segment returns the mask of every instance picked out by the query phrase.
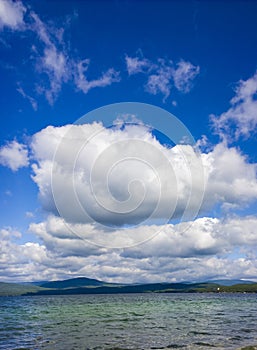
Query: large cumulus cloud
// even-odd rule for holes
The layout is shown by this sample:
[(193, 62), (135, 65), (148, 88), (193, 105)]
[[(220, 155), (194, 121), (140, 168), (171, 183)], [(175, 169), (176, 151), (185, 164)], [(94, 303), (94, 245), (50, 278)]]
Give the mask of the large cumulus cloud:
[(197, 155), (193, 147), (189, 145), (177, 145), (168, 148), (164, 146), (152, 135), (151, 130), (139, 125), (128, 125), (124, 128), (106, 128), (100, 123), (58, 127), (50, 126), (34, 135), (31, 146), (34, 154), (33, 177), (39, 189), (39, 195), (44, 209), (55, 215), (61, 215), (67, 222), (91, 223), (96, 221), (105, 225), (116, 226), (141, 223), (146, 224), (163, 223), (175, 218), (181, 218), (186, 211), (195, 215), (218, 205), (225, 209), (233, 208), (245, 205), (257, 198), (256, 164), (248, 163), (246, 158), (237, 148), (230, 148), (224, 143), (218, 144), (211, 150)]

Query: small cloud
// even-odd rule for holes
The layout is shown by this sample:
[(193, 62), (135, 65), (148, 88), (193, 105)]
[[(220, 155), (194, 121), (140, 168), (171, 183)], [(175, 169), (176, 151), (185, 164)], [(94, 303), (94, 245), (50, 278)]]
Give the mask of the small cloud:
[(236, 140), (242, 137), (246, 139), (250, 137), (252, 132), (256, 132), (257, 122), (257, 117), (256, 113), (257, 107), (257, 71), (255, 74), (247, 80), (241, 80), (239, 81), (235, 90), (235, 96), (230, 100), (231, 107), (225, 112), (218, 116), (212, 114), (210, 117), (212, 123), (215, 131), (221, 138), (230, 141), (234, 139)]
[(10, 227), (8, 227), (0, 229), (0, 239), (3, 240), (10, 240), (8, 239), (13, 238), (17, 239), (21, 238), (21, 233), (14, 229)]
[(69, 74), (67, 65), (66, 58), (62, 52), (58, 52), (56, 47), (52, 46), (54, 47), (44, 49), (44, 55), (41, 60), (42, 67), (44, 71), (48, 74), (50, 84), (50, 88), (45, 89), (45, 94), (49, 104), (53, 105), (54, 101), (59, 93), (62, 87), (63, 83), (68, 81), (69, 77)]
[[(134, 75), (138, 73), (143, 73), (148, 76), (147, 81), (145, 85), (145, 90), (149, 93), (154, 95), (161, 94), (163, 95), (163, 102), (165, 102), (170, 95), (172, 87), (174, 87), (179, 91), (183, 93), (187, 93), (191, 90), (195, 77), (199, 74), (200, 70), (199, 66), (195, 66), (191, 63), (183, 60), (180, 60), (175, 66), (173, 61), (160, 58), (157, 59), (157, 64), (145, 58), (137, 57), (139, 56), (130, 57), (126, 54), (125, 58), (127, 69), (129, 76)], [(177, 102), (173, 101), (172, 103), (175, 107), (176, 103)]]
[(150, 61), (144, 58), (134, 57), (130, 57), (127, 55), (126, 54), (125, 58), (127, 70), (129, 75), (133, 75), (144, 71), (146, 69), (150, 67), (151, 65)]
[(175, 87), (180, 91), (184, 93), (186, 93), (190, 91), (192, 86), (192, 83), (196, 76), (198, 75), (200, 71), (200, 67), (198, 66), (194, 66), (192, 63), (181, 60), (177, 65), (177, 70), (176, 68), (173, 72), (173, 78)]
[(120, 124), (122, 125), (127, 123), (128, 124), (132, 124), (143, 125), (142, 121), (139, 119), (138, 118), (136, 114), (126, 113), (122, 113), (124, 114), (119, 114), (115, 120), (113, 122), (114, 126), (116, 124)]
[(112, 84), (114, 82), (118, 82), (121, 80), (119, 72), (114, 70), (112, 67), (105, 72), (101, 74), (103, 75), (96, 79), (92, 80), (88, 80), (85, 74), (86, 71), (87, 72), (90, 62), (89, 58), (78, 62), (75, 66), (74, 72), (75, 80), (75, 84), (77, 88), (85, 93), (85, 94), (89, 92), (92, 88), (99, 87), (105, 87)]
[(29, 211), (28, 210), (25, 214), (27, 218), (33, 218), (34, 216), (35, 215), (31, 212)]
[(159, 93), (160, 93), (164, 96), (163, 101), (164, 102), (165, 102), (169, 95), (172, 87), (171, 81), (172, 77), (172, 68), (170, 64), (170, 62), (166, 64), (164, 60), (159, 60), (159, 66), (155, 73), (150, 75), (147, 82), (145, 86), (145, 90), (151, 94), (155, 95)]
[(197, 140), (196, 145), (198, 147), (202, 150), (207, 150), (207, 148), (210, 152), (211, 148), (211, 145), (206, 135), (202, 135), (200, 139)]
[(5, 193), (6, 196), (11, 197), (12, 196), (12, 192), (10, 190), (6, 190)]
[(26, 146), (17, 142), (18, 141), (13, 141), (0, 148), (0, 164), (4, 166), (9, 167), (12, 171), (16, 171), (20, 168), (23, 167), (27, 167), (29, 164), (28, 155), (28, 151)]
[(0, 30), (4, 28), (4, 27), (9, 28), (13, 30), (22, 30), (25, 26), (24, 19), (24, 15), (26, 11), (26, 9), (23, 5), (21, 1), (1, 0), (0, 1)]

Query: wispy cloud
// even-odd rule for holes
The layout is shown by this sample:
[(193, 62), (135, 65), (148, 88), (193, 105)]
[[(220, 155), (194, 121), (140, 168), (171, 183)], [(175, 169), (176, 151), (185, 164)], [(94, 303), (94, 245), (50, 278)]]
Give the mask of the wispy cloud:
[(31, 25), (31, 29), (33, 29), (36, 33), (40, 39), (46, 46), (50, 46), (53, 45), (52, 40), (51, 40), (49, 31), (46, 25), (44, 24), (36, 13), (32, 11), (30, 14), (30, 16), (33, 20), (32, 24)]
[(96, 79), (90, 80), (86, 77), (86, 73), (89, 67), (90, 61), (89, 59), (85, 59), (78, 62), (75, 66), (74, 73), (73, 71), (74, 77), (74, 81), (77, 88), (85, 93), (85, 94), (89, 92), (90, 89), (97, 87), (104, 87), (110, 85), (115, 82), (119, 82), (121, 80), (119, 72), (111, 68), (104, 72), (100, 77)]
[(20, 30), (25, 28), (24, 17), (26, 10), (21, 1), (4, 0), (0, 0), (0, 30), (6, 27), (7, 28), (14, 30)]
[(21, 84), (18, 84), (17, 90), (25, 100), (26, 98), (30, 103), (32, 107), (35, 110), (33, 111), (37, 111), (38, 107), (38, 104), (36, 100), (32, 97), (25, 93), (24, 89), (19, 85)]
[(178, 90), (184, 93), (186, 93), (190, 91), (192, 86), (192, 83), (195, 78), (199, 73), (200, 71), (200, 67), (198, 66), (194, 66), (192, 63), (182, 60), (178, 62), (176, 66), (178, 67), (173, 70), (173, 78), (175, 86)]
[[(65, 34), (68, 24), (67, 20), (62, 26), (56, 26), (52, 23), (42, 20), (39, 15), (28, 7), (26, 8), (22, 1), (16, 2), (9, 0), (0, 0), (0, 29), (6, 27), (17, 30), (22, 28), (25, 34), (29, 32), (35, 37), (30, 54), (30, 63), (33, 59), (34, 75), (34, 79), (30, 81), (34, 84), (33, 89), (40, 95), (44, 95), (48, 102), (53, 105), (65, 84), (69, 84), (77, 91), (81, 91), (86, 95), (91, 89), (102, 87), (102, 88), (121, 81), (121, 75), (119, 71), (112, 66), (104, 71), (100, 70), (96, 76), (90, 77), (89, 71), (89, 67), (92, 63), (89, 57), (81, 57), (76, 53), (76, 57), (70, 48), (70, 45), (65, 38)], [(144, 90), (153, 95), (159, 94), (163, 96), (164, 103), (170, 95), (173, 88), (185, 93), (189, 92), (192, 87), (193, 80), (199, 73), (199, 67), (189, 62), (182, 60), (175, 64), (170, 60), (159, 58), (154, 62), (144, 57), (142, 52), (138, 50), (137, 55), (133, 57), (125, 55), (126, 67), (129, 77), (141, 73), (146, 74), (146, 81), (144, 85)], [(35, 97), (20, 87), (18, 91), (22, 96), (30, 101), (33, 109), (37, 109)]]
[(125, 59), (127, 71), (129, 75), (133, 75), (144, 71), (149, 69), (151, 66), (152, 65), (150, 61), (144, 58), (134, 57), (130, 57), (127, 55), (126, 54)]
[(56, 47), (52, 46), (53, 47), (45, 48), (43, 57), (40, 60), (40, 64), (39, 66), (40, 70), (48, 75), (50, 87), (48, 88), (43, 87), (43, 92), (45, 89), (45, 94), (47, 99), (50, 104), (53, 104), (57, 96), (61, 90), (63, 83), (67, 82), (69, 78), (69, 74), (70, 74), (68, 69), (65, 55), (62, 52), (58, 51)]
[(11, 197), (12, 197), (12, 192), (10, 190), (6, 190), (5, 193), (6, 196)]
[(127, 70), (129, 76), (134, 75), (140, 73), (144, 73), (147, 77), (147, 81), (145, 85), (145, 90), (149, 93), (155, 95), (159, 94), (163, 95), (163, 102), (165, 102), (170, 95), (173, 87), (179, 91), (183, 93), (188, 93), (191, 89), (193, 85), (194, 80), (200, 71), (200, 67), (194, 65), (190, 62), (183, 60), (181, 60), (176, 64), (171, 60), (160, 58), (157, 59), (157, 62), (153, 62), (143, 57), (141, 52), (140, 56), (131, 57), (127, 55), (125, 57), (126, 66)]
[(155, 73), (149, 75), (148, 80), (145, 86), (145, 90), (151, 94), (155, 95), (159, 93), (160, 93), (164, 96), (163, 99), (164, 103), (170, 94), (172, 86), (172, 79), (173, 75), (172, 62), (168, 62), (166, 63), (164, 59), (159, 59), (158, 61), (158, 65), (152, 65), (152, 68), (155, 67)]
[[(87, 76), (87, 72), (90, 64), (90, 59), (73, 58), (67, 47), (68, 46), (62, 38), (66, 28), (52, 28), (45, 23), (43, 23), (37, 14), (33, 13), (31, 15), (34, 21), (32, 28), (37, 34), (44, 47), (43, 52), (38, 55), (37, 67), (38, 71), (47, 74), (49, 83), (48, 87), (42, 84), (37, 88), (39, 92), (44, 93), (49, 103), (53, 104), (55, 100), (62, 88), (63, 84), (70, 82), (79, 90), (86, 94), (93, 88), (104, 87), (120, 81), (119, 73), (114, 68), (110, 68), (95, 79), (90, 80)], [(38, 47), (35, 51), (39, 51)]]
[(17, 171), (19, 168), (28, 166), (29, 165), (28, 152), (27, 148), (25, 145), (21, 144), (16, 141), (13, 141), (0, 148), (0, 164), (10, 168), (13, 171)]
[[(34, 61), (33, 67), (35, 73), (33, 90), (40, 95), (44, 95), (49, 104), (53, 105), (65, 84), (69, 84), (78, 91), (79, 90), (86, 94), (92, 89), (99, 87), (105, 87), (115, 82), (119, 82), (121, 78), (119, 72), (112, 67), (102, 72), (95, 78), (91, 79), (87, 76), (90, 59), (85, 59), (78, 56), (74, 57), (73, 52), (71, 52), (69, 43), (64, 40), (64, 34), (69, 24), (67, 20), (62, 27), (56, 27), (53, 23), (43, 22), (38, 14), (23, 5), (21, 1), (14, 2), (10, 0), (0, 0), (0, 29), (6, 27), (17, 30), (22, 28), (26, 32), (32, 32), (35, 38), (30, 54), (30, 58)], [(23, 97), (29, 100), (34, 110), (37, 110), (37, 103), (34, 97), (19, 86), (17, 90)], [(24, 19), (25, 11), (27, 15)]]
[(37, 55), (37, 62), (36, 66), (38, 71), (47, 75), (48, 79), (48, 85), (40, 83), (37, 90), (41, 93), (44, 93), (49, 103), (52, 104), (61, 90), (63, 83), (67, 82), (70, 78), (70, 71), (68, 65), (68, 56), (66, 52), (64, 43), (61, 36), (57, 34), (61, 31), (55, 30), (50, 30), (52, 29), (42, 22), (38, 15), (32, 12), (30, 17), (33, 19), (33, 23), (31, 24), (31, 28), (37, 35), (40, 41), (43, 46), (43, 50), (42, 52), (38, 46), (34, 47), (34, 51), (36, 51)]
[(27, 211), (25, 214), (26, 217), (29, 218), (33, 218), (34, 216), (33, 212)]
[(256, 132), (257, 122), (257, 71), (253, 76), (246, 80), (240, 80), (235, 90), (235, 96), (230, 100), (231, 107), (227, 111), (223, 113), (219, 116), (211, 115), (211, 120), (213, 124), (215, 130), (217, 134), (219, 134), (221, 138), (228, 140), (236, 140), (240, 137), (249, 138), (252, 132)]

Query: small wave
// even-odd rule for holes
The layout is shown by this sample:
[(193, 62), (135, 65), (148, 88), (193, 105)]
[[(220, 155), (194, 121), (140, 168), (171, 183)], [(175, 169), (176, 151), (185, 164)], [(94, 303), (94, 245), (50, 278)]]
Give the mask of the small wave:
[(240, 341), (244, 338), (238, 335), (237, 335), (232, 337), (228, 340), (235, 341)]
[(239, 330), (244, 333), (249, 333), (253, 332), (253, 330), (248, 328), (243, 328)]
[(194, 345), (200, 346), (213, 347), (217, 347), (213, 344), (212, 344), (204, 342), (195, 342)]
[(211, 333), (202, 331), (191, 331), (187, 334), (192, 335), (213, 335)]
[(175, 349), (184, 348), (185, 346), (186, 345), (176, 344), (171, 344), (165, 347), (169, 349), (171, 348)]
[(170, 345), (162, 347), (158, 346), (160, 347), (153, 347), (149, 348), (152, 350), (156, 350), (171, 349), (176, 349), (185, 348), (185, 345), (177, 344), (170, 344)]

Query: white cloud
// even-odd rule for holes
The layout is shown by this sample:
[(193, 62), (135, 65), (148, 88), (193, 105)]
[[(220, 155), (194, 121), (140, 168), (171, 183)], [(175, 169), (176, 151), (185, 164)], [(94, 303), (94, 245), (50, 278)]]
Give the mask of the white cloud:
[(20, 236), (22, 236), (20, 232), (11, 228), (12, 227), (8, 227), (6, 228), (2, 228), (0, 231), (0, 235), (1, 241), (4, 240), (13, 239), (17, 239), (22, 237)]
[(69, 80), (71, 76), (68, 60), (68, 58), (62, 38), (58, 35), (59, 31), (53, 29), (42, 22), (38, 15), (33, 12), (32, 11), (30, 15), (33, 21), (30, 28), (36, 33), (39, 39), (43, 45), (43, 50), (41, 50), (34, 45), (34, 50), (37, 55), (37, 70), (42, 73), (47, 74), (48, 80), (48, 85), (42, 84), (38, 85), (38, 92), (44, 93), (49, 103), (52, 104), (61, 90), (63, 84)]
[(227, 140), (236, 139), (236, 140), (240, 137), (249, 138), (251, 134), (255, 132), (257, 125), (257, 72), (253, 76), (246, 80), (240, 80), (235, 91), (235, 96), (230, 100), (231, 107), (227, 111), (223, 113), (219, 116), (211, 115), (211, 120), (213, 124), (215, 130), (222, 138)]
[[(44, 95), (49, 104), (53, 105), (65, 84), (69, 84), (77, 91), (81, 91), (86, 94), (92, 89), (99, 87), (105, 87), (121, 80), (120, 73), (113, 68), (110, 68), (102, 72), (93, 79), (89, 79), (87, 72), (90, 60), (80, 58), (76, 53), (76, 59), (70, 48), (70, 43), (65, 40), (64, 34), (69, 24), (67, 20), (62, 27), (57, 27), (51, 22), (43, 22), (38, 14), (29, 8), (23, 6), (22, 1), (0, 0), (0, 30), (5, 26), (15, 30), (24, 29), (24, 36), (32, 33), (33, 43), (29, 57), (26, 61), (32, 62), (32, 66), (36, 75), (31, 77), (33, 91), (40, 95)], [(18, 83), (17, 91), (26, 99), (30, 102), (35, 111), (38, 107), (36, 99), (26, 92), (25, 92), (20, 83)], [(26, 10), (27, 16), (23, 18)]]
[(45, 280), (50, 279), (61, 276), (65, 270), (66, 275), (70, 264), (70, 272), (76, 263), (76, 258), (72, 259), (68, 258), (64, 260), (52, 254), (50, 250), (47, 250), (45, 246), (38, 243), (27, 242), (23, 244), (18, 244), (17, 239), (22, 235), (19, 233), (9, 228), (0, 230), (1, 245), (0, 246), (0, 267), (1, 275), (0, 277), (1, 281), (7, 281), (11, 282), (18, 281), (22, 281)]
[(69, 73), (67, 65), (66, 58), (62, 52), (57, 51), (56, 47), (53, 46), (44, 50), (44, 55), (41, 60), (41, 69), (48, 74), (50, 85), (50, 89), (47, 89), (45, 93), (47, 99), (50, 104), (53, 104), (62, 87), (62, 84), (66, 82), (69, 78)]
[(129, 75), (133, 75), (139, 73), (144, 72), (144, 71), (149, 69), (152, 65), (150, 61), (144, 58), (134, 57), (129, 57), (127, 54), (125, 57), (127, 71)]
[[(122, 254), (126, 257), (142, 258), (153, 257), (178, 257), (183, 258), (203, 256), (208, 255), (208, 256), (217, 255), (219, 256), (232, 253), (236, 247), (256, 249), (257, 245), (257, 235), (255, 231), (255, 226), (257, 223), (257, 217), (247, 217), (243, 218), (235, 217), (224, 220), (213, 218), (203, 217), (196, 220), (190, 224), (186, 223), (182, 223), (177, 225), (165, 225), (156, 236), (142, 245), (137, 246), (125, 249)], [(157, 230), (155, 226), (147, 228), (149, 230)], [(146, 227), (142, 227), (139, 230), (145, 231)], [(188, 229), (184, 230), (185, 226)]]
[[(128, 239), (133, 237), (136, 242), (138, 236), (151, 236), (157, 229), (156, 225), (135, 227), (125, 230), (119, 229), (105, 232), (93, 225), (81, 225), (80, 231), (85, 233), (83, 242), (67, 228), (63, 219), (51, 217), (44, 223), (31, 225), (30, 230), (39, 236), (43, 241), (46, 247), (63, 258), (75, 256), (81, 263), (80, 273), (87, 275), (89, 270), (92, 275), (103, 279), (126, 282), (175, 281), (208, 279), (213, 277), (242, 278), (256, 278), (257, 265), (256, 260), (257, 237), (255, 230), (257, 219), (253, 217), (240, 218), (236, 217), (224, 220), (212, 218), (200, 218), (190, 223), (183, 223), (175, 225), (167, 224), (151, 239), (139, 245), (122, 249), (106, 249), (90, 245), (87, 239), (92, 235), (100, 237), (108, 243), (115, 240), (118, 246), (128, 246)], [(83, 261), (86, 267), (82, 268)], [(184, 230), (185, 225), (188, 229)]]
[[(44, 208), (56, 214), (56, 205), (67, 221), (88, 222), (94, 220), (109, 224), (137, 223), (143, 220), (169, 217), (173, 215), (178, 215), (186, 208), (190, 186), (190, 169), (182, 157), (189, 157), (193, 162), (195, 155), (193, 149), (184, 145), (184, 149), (177, 147), (169, 150), (160, 145), (146, 128), (141, 126), (128, 126), (124, 130), (116, 129), (106, 129), (99, 123), (69, 126), (59, 128), (49, 127), (34, 135), (32, 145), (35, 159), (37, 163), (33, 165), (34, 179), (40, 189), (40, 197)], [(68, 207), (65, 203), (69, 203)]]
[(185, 93), (189, 92), (192, 86), (192, 83), (195, 78), (199, 73), (200, 71), (200, 67), (198, 66), (194, 66), (192, 63), (182, 60), (177, 63), (177, 67), (173, 72), (173, 78), (175, 86), (178, 90)]
[(191, 63), (187, 61), (181, 60), (175, 65), (171, 60), (167, 60), (159, 58), (156, 63), (149, 60), (145, 58), (137, 57), (139, 56), (131, 57), (126, 54), (125, 58), (127, 70), (129, 75), (134, 75), (138, 73), (143, 73), (147, 75), (147, 81), (145, 85), (145, 90), (151, 94), (155, 95), (159, 94), (163, 94), (163, 101), (165, 102), (170, 95), (172, 87), (174, 87), (181, 92), (186, 93), (190, 91), (193, 85), (193, 81), (200, 72), (200, 66), (195, 66)]
[(26, 10), (21, 1), (4, 0), (0, 0), (0, 29), (2, 29), (5, 27), (9, 28), (13, 30), (19, 30), (24, 29), (25, 25), (24, 20), (24, 15), (26, 11)]
[(110, 85), (115, 82), (119, 82), (121, 79), (119, 73), (112, 68), (109, 69), (105, 72), (98, 78), (94, 80), (88, 80), (85, 74), (86, 71), (87, 72), (90, 62), (89, 58), (81, 61), (76, 64), (76, 68), (74, 72), (75, 82), (76, 87), (80, 90), (84, 92), (85, 94), (89, 92), (92, 88), (109, 86)]
[[(193, 148), (188, 145), (178, 145), (168, 149), (161, 145), (152, 135), (148, 129), (140, 125), (129, 125), (122, 129), (106, 129), (100, 123), (69, 126), (60, 127), (48, 127), (33, 136), (31, 145), (35, 161), (33, 165), (33, 178), (39, 189), (40, 198), (44, 209), (56, 215), (60, 213), (66, 221), (88, 223), (96, 221), (108, 225), (136, 224), (146, 222), (152, 223), (158, 220), (164, 221), (170, 218), (181, 218), (185, 212), (192, 215), (212, 209), (215, 205), (221, 206), (225, 209), (245, 207), (257, 199), (256, 164), (248, 163), (246, 157), (235, 148), (228, 148), (223, 142), (197, 158)], [(201, 193), (204, 194), (201, 202)]]
[[(42, 222), (38, 224), (31, 224), (29, 230), (33, 233), (37, 235), (44, 243), (47, 249), (53, 253), (66, 257), (69, 256), (77, 256), (84, 257), (88, 256), (99, 255), (107, 252), (106, 248), (99, 247), (85, 239), (85, 235), (89, 235), (97, 233), (99, 234), (93, 225), (88, 225), (74, 224), (73, 231), (71, 230), (71, 226), (67, 223), (66, 223), (64, 219), (50, 215), (45, 222)], [(84, 236), (81, 237), (73, 232), (81, 232)]]
[(17, 171), (19, 168), (29, 166), (28, 151), (25, 145), (21, 144), (16, 141), (13, 141), (0, 148), (0, 163), (4, 166), (8, 167), (13, 171)]
[(205, 170), (206, 179), (205, 200), (206, 207), (212, 207), (214, 203), (220, 203), (224, 206), (229, 205), (240, 208), (248, 204), (257, 199), (257, 182), (256, 175), (257, 165), (254, 163), (248, 163), (246, 157), (240, 153), (239, 149), (233, 148), (229, 148), (226, 144), (222, 143), (215, 146), (213, 150), (203, 154), (202, 157)]
[(47, 70), (52, 73), (53, 73), (55, 78), (57, 82), (61, 81), (62, 79), (66, 80), (68, 78), (66, 74), (65, 75), (66, 65), (66, 59), (63, 53), (57, 51), (56, 47), (52, 46), (54, 47), (48, 48), (47, 47), (44, 51), (43, 64), (46, 69)]
[[(62, 256), (76, 256), (80, 257), (105, 255), (114, 252), (124, 258), (136, 259), (159, 258), (197, 258), (207, 256), (227, 256), (234, 253), (235, 249), (241, 249), (241, 255), (245, 255), (246, 251), (256, 251), (257, 243), (257, 236), (255, 230), (257, 219), (251, 216), (243, 218), (237, 217), (228, 218), (224, 220), (210, 217), (203, 217), (191, 222), (186, 222), (174, 225), (168, 224), (161, 226), (153, 225), (133, 227), (125, 230), (120, 228), (105, 231), (100, 227), (94, 224), (70, 224), (60, 217), (49, 216), (46, 221), (38, 224), (31, 224), (30, 231), (36, 234), (44, 243), (49, 250)], [(100, 247), (90, 242), (102, 244)]]
[[(44, 43), (46, 47), (47, 46), (49, 47), (53, 45), (52, 39), (51, 37), (51, 33), (48, 28), (41, 20), (37, 14), (32, 11), (30, 14), (30, 15), (33, 20), (33, 24), (31, 24), (31, 28), (37, 35), (43, 44)], [(54, 35), (55, 38), (55, 33), (53, 33)]]
[(164, 97), (164, 101), (167, 99), (170, 94), (171, 89), (172, 85), (173, 71), (172, 65), (171, 67), (172, 62), (166, 64), (164, 60), (159, 60), (159, 65), (155, 73), (149, 75), (148, 80), (145, 86), (146, 91), (154, 95), (161, 93)]
[[(110, 249), (100, 248), (80, 239), (71, 233), (63, 219), (50, 216), (46, 221), (36, 224), (31, 224), (30, 231), (39, 237), (42, 243), (36, 243), (28, 242), (19, 244), (17, 240), (21, 237), (20, 233), (10, 228), (0, 230), (1, 245), (0, 250), (0, 261), (1, 281), (23, 281), (70, 278), (77, 276), (85, 276), (115, 282), (131, 283), (136, 282), (170, 282), (208, 280), (212, 278), (236, 278), (255, 279), (257, 274), (257, 239), (255, 228), (257, 223), (255, 217), (247, 217), (243, 219), (236, 217), (223, 220), (211, 218), (200, 218), (193, 222), (189, 230), (183, 232), (183, 224), (175, 225), (166, 225), (153, 239), (135, 247), (120, 249)], [(106, 238), (110, 235), (109, 239), (126, 239), (126, 235), (119, 229), (111, 232), (105, 232)], [(132, 228), (134, 235), (145, 235), (145, 230), (149, 232), (155, 230), (155, 226)], [(84, 229), (98, 235), (103, 235), (96, 226), (84, 225)]]
[(39, 39), (43, 45), (43, 51), (36, 46), (35, 45), (34, 50), (37, 54), (37, 70), (42, 73), (47, 74), (48, 80), (48, 86), (43, 83), (38, 85), (38, 91), (44, 94), (51, 105), (53, 104), (65, 83), (71, 83), (79, 90), (86, 94), (92, 89), (98, 87), (103, 87), (108, 86), (115, 82), (119, 82), (121, 78), (119, 74), (115, 69), (111, 68), (104, 72), (103, 72), (101, 76), (95, 79), (89, 80), (85, 73), (87, 72), (90, 63), (90, 59), (74, 59), (67, 48), (68, 45), (63, 41), (63, 34), (66, 28), (53, 28), (42, 22), (38, 15), (32, 12), (31, 17), (34, 22), (31, 29), (37, 33)]
[[(82, 58), (76, 55), (76, 59), (70, 48), (70, 43), (66, 42), (64, 34), (67, 28), (67, 22), (61, 27), (57, 27), (49, 22), (43, 22), (39, 16), (29, 8), (25, 9), (21, 2), (15, 2), (3, 0), (0, 3), (3, 9), (3, 18), (8, 18), (4, 14), (9, 11), (11, 13), (10, 18), (17, 18), (12, 22), (4, 19), (3, 23), (14, 29), (20, 29), (22, 23), (25, 33), (32, 32), (35, 37), (31, 50), (31, 54), (28, 60), (33, 60), (34, 73), (37, 74), (33, 83), (33, 90), (44, 96), (52, 106), (65, 84), (70, 84), (77, 91), (81, 91), (86, 95), (91, 89), (102, 87), (106, 87), (121, 81), (121, 73), (112, 66), (104, 71), (100, 71), (96, 76), (90, 77), (89, 66), (90, 62), (90, 58)], [(135, 57), (125, 56), (126, 66), (129, 75), (133, 75), (143, 72), (147, 77), (144, 87), (148, 93), (155, 95), (159, 94), (163, 96), (163, 102), (169, 97), (173, 87), (185, 93), (191, 89), (193, 80), (199, 72), (199, 67), (195, 66), (191, 63), (182, 60), (175, 66), (172, 61), (159, 58), (157, 62), (153, 62), (143, 57), (139, 50), (140, 57)], [(37, 103), (34, 97), (27, 93), (20, 86), (17, 90), (22, 96), (30, 102), (34, 110), (37, 110)], [(27, 16), (23, 18), (25, 11), (27, 11)]]

